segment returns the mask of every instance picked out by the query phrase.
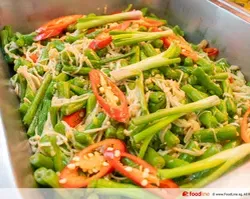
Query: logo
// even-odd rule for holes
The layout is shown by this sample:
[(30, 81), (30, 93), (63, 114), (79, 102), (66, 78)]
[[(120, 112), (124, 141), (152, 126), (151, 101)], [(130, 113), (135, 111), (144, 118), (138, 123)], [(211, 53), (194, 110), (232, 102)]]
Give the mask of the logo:
[(186, 191), (185, 190), (182, 194), (182, 196), (188, 196), (188, 192)]
[(182, 196), (210, 196), (210, 193), (206, 192), (198, 191), (200, 192), (188, 191), (184, 191), (182, 194)]

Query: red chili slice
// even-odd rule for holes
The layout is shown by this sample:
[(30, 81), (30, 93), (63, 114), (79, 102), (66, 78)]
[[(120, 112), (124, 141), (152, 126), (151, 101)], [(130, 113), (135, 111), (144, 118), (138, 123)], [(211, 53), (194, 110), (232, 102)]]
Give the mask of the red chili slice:
[(131, 154), (125, 152), (121, 152), (120, 155), (121, 158), (127, 158), (131, 160), (135, 163), (142, 168), (134, 168), (127, 166), (123, 165), (120, 161), (120, 160), (116, 159), (116, 154), (112, 151), (107, 151), (103, 154), (106, 158), (114, 168), (114, 169), (118, 171), (123, 175), (127, 177), (137, 184), (138, 185), (147, 188), (154, 188), (158, 187), (163, 188), (178, 188), (178, 184), (177, 186), (172, 180), (168, 180), (160, 181), (158, 177), (157, 176), (157, 170), (152, 166), (145, 161)]
[(38, 58), (37, 54), (31, 54), (30, 57), (34, 63), (36, 63), (38, 59)]
[(160, 186), (158, 187), (163, 188), (179, 188), (179, 186), (171, 180), (167, 179), (165, 180), (161, 180), (160, 182)]
[[(93, 92), (96, 97), (98, 102), (105, 112), (113, 119), (120, 122), (127, 123), (129, 119), (129, 113), (127, 101), (125, 96), (121, 90), (104, 74), (98, 70), (92, 70), (89, 74), (90, 79)], [(117, 104), (111, 103), (114, 101), (108, 98), (111, 96), (106, 96), (105, 92), (109, 92), (112, 96), (113, 97), (117, 99)], [(101, 94), (100, 90), (102, 89), (103, 90), (103, 94), (105, 94), (106, 98), (106, 99), (99, 94)], [(104, 81), (106, 85), (103, 85), (103, 81)]]
[(163, 21), (151, 18), (144, 17), (143, 19), (143, 23), (139, 24), (147, 27), (157, 27), (161, 26), (165, 24)]
[(42, 40), (55, 36), (59, 35), (59, 34), (71, 24), (76, 22), (79, 18), (83, 17), (83, 15), (71, 15), (69, 16), (65, 16), (54, 19), (43, 25), (35, 31), (40, 34), (38, 34), (35, 39), (35, 41), (39, 41)]
[[(113, 167), (107, 162), (106, 162), (104, 157), (103, 152), (107, 150), (112, 150), (115, 152), (121, 152), (125, 151), (125, 146), (123, 142), (117, 139), (107, 139), (94, 144), (93, 144), (79, 152), (65, 168), (61, 172), (59, 177), (60, 179), (59, 181), (62, 187), (67, 188), (76, 188), (85, 187), (92, 181), (100, 178), (111, 172)], [(80, 175), (78, 170), (82, 170), (87, 176)], [(117, 157), (115, 159), (119, 160), (121, 158)]]
[[(178, 195), (177, 191), (171, 191), (171, 193), (167, 193), (160, 189), (154, 189), (157, 188), (178, 188), (178, 185), (176, 184), (171, 180), (170, 179), (161, 181), (157, 176), (157, 170), (149, 164), (143, 160), (139, 158), (138, 157), (125, 152), (121, 152), (120, 154), (116, 154), (115, 152), (111, 151), (107, 151), (103, 154), (111, 166), (120, 173), (130, 179), (136, 184), (144, 188), (149, 188), (149, 191), (153, 192), (153, 193), (162, 197), (165, 198), (173, 197)], [(135, 168), (128, 166), (122, 164), (120, 160), (121, 159), (117, 159), (118, 155), (122, 158), (127, 158), (131, 160), (136, 164), (140, 167), (139, 168)]]
[(52, 29), (45, 31), (41, 33), (34, 38), (35, 41), (39, 41), (52, 37), (57, 36), (64, 30), (62, 29)]
[[(156, 185), (159, 185), (160, 183), (159, 179), (156, 177), (157, 171), (156, 169), (149, 164), (143, 160), (133, 155), (124, 152), (119, 155), (123, 158), (127, 158), (131, 160), (135, 163), (142, 167), (145, 171), (140, 171), (139, 169), (126, 166), (123, 165), (119, 160), (115, 159), (116, 155), (115, 153), (111, 151), (107, 151), (104, 155), (112, 166), (116, 170), (123, 175), (127, 177), (137, 184), (138, 185), (145, 188), (156, 188)], [(143, 172), (147, 173), (148, 175), (147, 177), (143, 177)], [(146, 169), (147, 172), (145, 172)]]
[[(185, 40), (185, 39), (179, 36), (173, 35), (172, 36), (166, 37), (161, 38), (164, 44), (164, 47), (167, 48), (171, 45), (171, 42), (176, 41), (178, 41), (178, 44), (181, 48), (181, 54), (185, 56), (185, 57), (189, 57), (196, 61), (199, 59), (198, 55), (189, 45)], [(159, 28), (155, 27), (150, 31), (155, 32), (157, 32), (162, 31)]]
[(88, 29), (87, 32), (89, 34), (95, 31), (97, 29), (93, 28), (90, 28), (92, 29)]
[(229, 80), (229, 82), (232, 83), (234, 82), (234, 80), (230, 75)]
[(112, 41), (112, 37), (108, 34), (104, 33), (99, 34), (89, 45), (89, 48), (96, 51), (97, 50), (104, 48), (109, 45)]
[(126, 30), (130, 25), (132, 21), (130, 20), (126, 21), (125, 21), (115, 26), (105, 30), (105, 32), (108, 32), (112, 30)]
[(165, 24), (166, 23), (161, 20), (159, 20), (152, 18), (144, 17), (144, 18), (137, 20), (132, 20), (130, 21), (136, 24), (140, 24), (138, 25), (144, 26), (148, 28), (150, 27), (154, 27), (156, 28)]
[(209, 57), (213, 57), (218, 55), (219, 54), (219, 50), (216, 48), (204, 48), (203, 51), (208, 54)]
[(80, 110), (76, 112), (71, 114), (72, 115), (65, 116), (63, 117), (63, 121), (65, 121), (69, 126), (73, 128), (79, 124), (83, 121), (83, 118), (85, 113), (85, 109), (81, 109), (83, 110)]

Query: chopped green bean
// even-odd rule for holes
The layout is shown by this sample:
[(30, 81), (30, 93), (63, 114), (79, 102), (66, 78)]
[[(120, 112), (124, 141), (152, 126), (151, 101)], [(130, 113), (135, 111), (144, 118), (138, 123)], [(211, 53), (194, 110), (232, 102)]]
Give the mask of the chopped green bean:
[(41, 102), (45, 94), (45, 92), (50, 83), (52, 79), (52, 76), (49, 74), (47, 74), (44, 79), (42, 84), (37, 93), (30, 107), (25, 115), (23, 120), (25, 124), (30, 125), (35, 115), (40, 102)]
[(165, 141), (167, 146), (170, 147), (170, 148), (175, 146), (180, 143), (180, 139), (174, 134), (169, 130), (165, 133), (164, 137), (164, 141)]
[(165, 166), (168, 168), (174, 168), (183, 166), (189, 164), (189, 162), (176, 158), (173, 157), (167, 154), (163, 156), (163, 157), (165, 161)]
[(144, 159), (150, 164), (156, 168), (159, 169), (163, 168), (165, 166), (165, 162), (164, 158), (153, 149), (154, 148), (149, 147), (148, 148), (145, 154)]
[(212, 129), (202, 129), (198, 131), (194, 132), (194, 137), (200, 142), (213, 142), (211, 143), (217, 142), (230, 140), (234, 140), (237, 138), (238, 134), (236, 127), (231, 125), (228, 125), (223, 127)]
[[(189, 162), (189, 163), (194, 161), (196, 157), (197, 156), (194, 156), (190, 154), (185, 153), (181, 153), (179, 157), (178, 158), (185, 161)], [(198, 150), (200, 149), (198, 143), (195, 141), (191, 140), (188, 144), (185, 149), (192, 151)]]

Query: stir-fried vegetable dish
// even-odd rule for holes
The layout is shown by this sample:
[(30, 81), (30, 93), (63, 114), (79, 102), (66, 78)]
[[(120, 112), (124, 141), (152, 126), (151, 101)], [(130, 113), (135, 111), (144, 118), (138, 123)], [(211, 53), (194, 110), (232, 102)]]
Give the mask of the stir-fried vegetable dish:
[(20, 100), (19, 110), (33, 153), (29, 160), (34, 170), (34, 178), (42, 187), (67, 188), (93, 187), (98, 188), (114, 187), (119, 188), (130, 187), (157, 188), (202, 187), (229, 171), (233, 166), (246, 158), (250, 153), (250, 125), (248, 121), (250, 101), (250, 88), (238, 66), (229, 64), (226, 59), (217, 59), (219, 49), (209, 46), (206, 39), (195, 45), (185, 40), (185, 32), (178, 26), (169, 26), (166, 20), (157, 17), (146, 9), (129, 11), (130, 6), (126, 11), (114, 14), (98, 16), (94, 14), (64, 16), (51, 21), (29, 34), (14, 33), (10, 26), (5, 26), (1, 32), (1, 44), (5, 58), (15, 72), (10, 81)]

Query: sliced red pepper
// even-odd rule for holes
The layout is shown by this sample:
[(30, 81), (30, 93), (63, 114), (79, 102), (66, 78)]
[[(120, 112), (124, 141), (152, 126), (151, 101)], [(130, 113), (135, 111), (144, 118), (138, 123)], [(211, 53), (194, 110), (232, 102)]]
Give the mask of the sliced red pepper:
[(250, 112), (250, 108), (248, 108), (248, 109), (245, 113), (241, 122), (241, 137), (244, 142), (249, 143), (250, 141), (250, 131), (248, 131), (248, 119)]
[(163, 188), (179, 188), (179, 186), (171, 180), (167, 179), (165, 180), (161, 180), (160, 182), (160, 186), (158, 187)]
[(150, 30), (153, 32), (161, 32), (163, 30), (161, 30), (157, 27), (152, 27)]
[(93, 50), (98, 50), (104, 48), (109, 45), (112, 41), (112, 37), (108, 34), (106, 33), (102, 33), (100, 34), (89, 44), (89, 48)]
[(39, 41), (52, 37), (57, 36), (64, 30), (62, 29), (50, 29), (52, 30), (48, 30), (41, 33), (37, 35), (34, 39), (35, 41)]
[[(157, 176), (157, 170), (145, 161), (139, 158), (138, 157), (125, 152), (121, 152), (120, 155), (121, 158), (127, 158), (131, 160), (136, 164), (138, 165), (138, 168), (134, 168), (129, 166), (123, 165), (120, 160), (120, 159), (115, 158), (118, 156), (112, 151), (107, 151), (103, 154), (112, 167), (120, 173), (130, 179), (136, 184), (144, 188), (151, 188), (148, 190), (164, 198), (169, 198), (170, 194), (163, 191), (159, 189), (153, 189), (156, 188), (178, 188), (178, 185), (176, 184), (171, 180), (165, 180), (161, 181)], [(177, 193), (175, 190), (174, 194), (172, 191), (171, 196), (175, 195), (175, 197)]]
[[(61, 186), (65, 188), (76, 188), (85, 187), (93, 180), (101, 178), (107, 174), (112, 171), (112, 167), (109, 163), (105, 161), (103, 154), (104, 151), (108, 150), (112, 150), (116, 153), (120, 153), (125, 151), (125, 144), (121, 141), (117, 139), (107, 139), (94, 144), (93, 144), (79, 152), (65, 168), (61, 172), (59, 177)], [(85, 175), (80, 175), (78, 170), (81, 170)], [(121, 157), (115, 157), (118, 161)]]
[[(173, 41), (178, 41), (178, 44), (181, 48), (181, 54), (187, 57), (189, 57), (193, 59), (195, 61), (197, 61), (199, 58), (198, 54), (194, 51), (185, 39), (179, 36), (174, 35), (170, 35), (172, 36), (166, 37), (161, 38), (164, 44), (164, 47), (167, 48), (170, 46)], [(160, 32), (161, 30), (159, 28), (155, 27), (150, 31), (155, 32)]]
[(208, 54), (209, 57), (214, 57), (218, 55), (219, 54), (219, 50), (216, 48), (204, 48), (203, 51)]
[[(104, 74), (98, 70), (92, 70), (89, 74), (90, 79), (93, 92), (96, 97), (98, 102), (105, 112), (113, 119), (117, 121), (125, 123), (128, 122), (129, 118), (129, 113), (127, 101), (125, 96), (123, 92)], [(104, 96), (105, 95), (106, 99), (102, 96), (101, 95), (102, 92)], [(117, 103), (113, 103), (115, 98)], [(109, 93), (108, 97), (105, 93)], [(110, 99), (110, 94), (112, 98), (113, 97), (114, 98)]]
[(34, 63), (36, 63), (38, 59), (38, 58), (37, 54), (31, 54), (30, 57)]
[(63, 121), (65, 121), (69, 126), (73, 128), (79, 124), (83, 121), (83, 118), (85, 114), (85, 109), (81, 109), (83, 110), (80, 110), (76, 112), (71, 114), (72, 115), (65, 116), (63, 117)]
[(165, 22), (163, 22), (163, 21), (151, 18), (144, 17), (144, 18), (137, 20), (132, 20), (130, 21), (136, 24), (140, 24), (139, 25), (147, 27), (147, 28), (152, 27), (157, 27), (161, 26), (165, 24)]
[(77, 20), (78, 19), (84, 16), (85, 15), (71, 15), (67, 16), (63, 16), (52, 20), (43, 25), (35, 31), (38, 33), (41, 33), (48, 30), (53, 29), (63, 29), (67, 28), (70, 24), (75, 23)]
[(113, 29), (118, 30), (125, 30), (130, 26), (131, 22), (132, 21), (125, 21), (120, 24), (115, 28)]
[(171, 44), (171, 42), (165, 37), (163, 38), (162, 39), (163, 43), (165, 48), (168, 48)]
[(126, 21), (125, 21), (115, 26), (105, 30), (105, 32), (108, 32), (112, 30), (126, 30), (130, 25), (132, 21), (130, 20)]
[(234, 80), (230, 75), (229, 80), (229, 82), (232, 83), (234, 82)]
[(38, 34), (35, 39), (35, 41), (39, 41), (42, 40), (55, 36), (59, 35), (59, 34), (71, 24), (76, 22), (79, 18), (83, 17), (83, 15), (71, 15), (69, 16), (65, 16), (54, 19), (43, 25), (35, 31), (40, 34)]
[[(115, 159), (115, 155), (114, 152), (110, 151), (106, 151), (104, 155), (107, 159), (109, 163), (113, 166), (113, 168), (123, 175), (127, 177), (137, 184), (138, 185), (142, 187), (149, 188), (155, 188), (160, 184), (160, 180), (156, 177), (157, 172), (156, 169), (149, 164), (143, 160), (133, 155), (124, 152), (119, 155), (123, 158), (127, 158), (131, 160), (138, 165), (142, 167), (140, 171), (138, 168), (136, 168), (128, 167), (122, 164), (119, 160)], [(143, 177), (143, 171), (144, 173), (146, 169), (147, 171), (148, 176), (147, 177)]]
[(145, 161), (131, 154), (124, 152), (123, 151), (120, 155), (121, 158), (127, 158), (131, 160), (139, 166), (139, 170), (138, 168), (134, 168), (127, 166), (123, 165), (120, 161), (120, 160), (116, 159), (116, 154), (112, 151), (106, 151), (104, 154), (105, 157), (110, 163), (114, 168), (116, 170), (122, 174), (130, 179), (138, 185), (145, 188), (154, 188), (158, 187), (163, 188), (177, 188), (178, 186), (172, 180), (168, 180), (160, 181), (158, 177), (157, 176), (157, 170), (152, 166)]
[(92, 29), (88, 29), (87, 32), (89, 34), (95, 31), (97, 29), (93, 28), (90, 28)]
[(31, 54), (30, 57), (34, 63), (35, 62), (36, 62), (38, 58), (39, 57), (35, 54)]
[(157, 27), (161, 26), (165, 24), (163, 21), (151, 18), (144, 17), (142, 20), (144, 21), (139, 25), (142, 25), (148, 27)]

